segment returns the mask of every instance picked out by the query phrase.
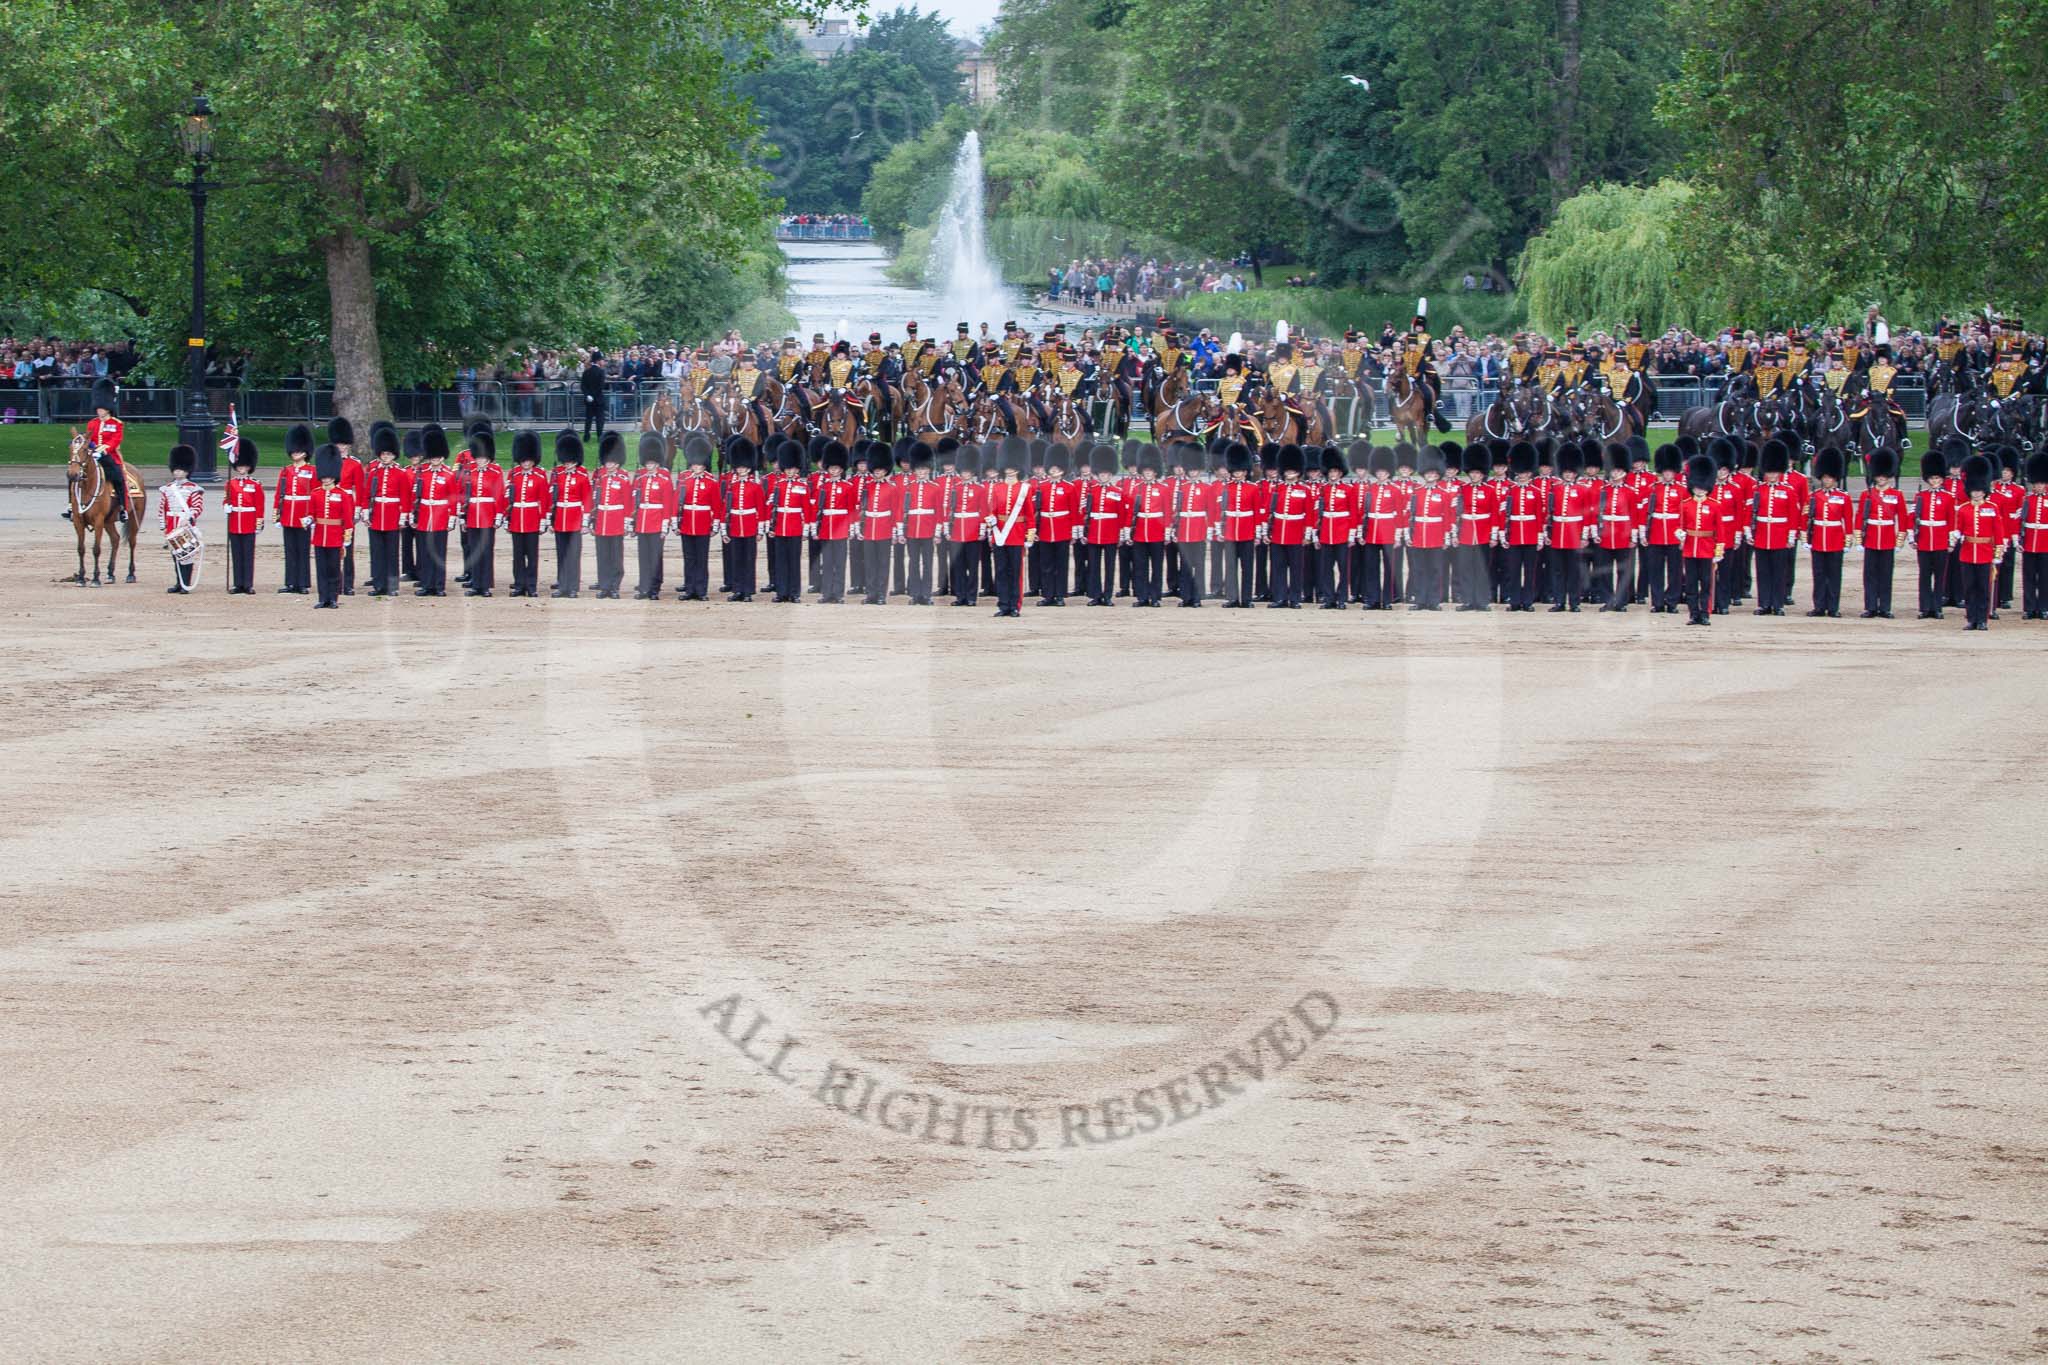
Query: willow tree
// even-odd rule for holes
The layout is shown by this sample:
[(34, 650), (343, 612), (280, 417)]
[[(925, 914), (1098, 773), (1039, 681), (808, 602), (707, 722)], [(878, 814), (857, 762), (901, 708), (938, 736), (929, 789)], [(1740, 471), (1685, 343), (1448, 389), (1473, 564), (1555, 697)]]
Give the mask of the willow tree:
[(221, 325), (280, 355), (305, 342), (325, 345), (336, 376), (336, 409), (359, 419), (385, 413), (387, 379), (409, 380), (532, 337), (554, 340), (601, 313), (623, 268), (741, 251), (766, 208), (744, 156), (752, 127), (745, 106), (727, 93), (721, 41), (755, 36), (800, 8), (794, 0), (686, 0), (654, 11), (612, 0), (566, 6), (547, 0), (265, 0), (110, 0), (87, 8), (61, 0), (13, 0), (0, 65), (0, 161), (15, 169), (17, 192), (0, 198), (0, 235), (10, 242), (0, 293), (96, 288), (124, 294), (142, 313), (177, 318), (190, 211), (177, 191), (173, 128), (197, 89), (211, 97), (218, 131), (209, 243)]
[(1638, 320), (1651, 335), (1673, 325), (1694, 328), (1721, 321), (1718, 305), (1683, 290), (1673, 230), (1693, 193), (1683, 182), (1667, 179), (1650, 186), (1603, 185), (1564, 200), (1544, 231), (1530, 238), (1517, 263), (1516, 280), (1532, 324), (1555, 335), (1568, 323), (1589, 324), (1615, 331)]

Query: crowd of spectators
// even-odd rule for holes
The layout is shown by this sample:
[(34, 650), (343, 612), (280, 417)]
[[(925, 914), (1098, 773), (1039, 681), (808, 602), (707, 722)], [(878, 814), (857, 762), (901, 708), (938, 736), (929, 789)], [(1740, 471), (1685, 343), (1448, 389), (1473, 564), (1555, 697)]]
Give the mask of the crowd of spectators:
[(1237, 292), (1250, 288), (1251, 264), (1248, 258), (1180, 262), (1127, 255), (1116, 258), (1072, 260), (1066, 266), (1052, 265), (1047, 270), (1047, 296), (1050, 300), (1073, 302), (1085, 306), (1144, 306), (1182, 298), (1198, 293)]
[(102, 377), (124, 382), (142, 361), (133, 338), (118, 343), (38, 337), (24, 338), (0, 337), (0, 385), (17, 389), (33, 389), (45, 387), (88, 387)]

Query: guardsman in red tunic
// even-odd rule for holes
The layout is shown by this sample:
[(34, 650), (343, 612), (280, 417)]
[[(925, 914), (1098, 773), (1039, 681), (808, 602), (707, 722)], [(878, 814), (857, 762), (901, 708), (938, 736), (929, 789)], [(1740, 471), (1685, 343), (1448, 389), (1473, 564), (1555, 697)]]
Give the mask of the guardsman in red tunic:
[(1159, 608), (1162, 604), (1164, 552), (1175, 511), (1171, 489), (1159, 478), (1161, 461), (1156, 446), (1146, 443), (1136, 455), (1140, 477), (1132, 488), (1128, 532), (1133, 554), (1135, 607)]
[(1678, 445), (1668, 445), (1655, 452), (1656, 477), (1643, 502), (1645, 514), (1642, 560), (1647, 581), (1650, 608), (1653, 613), (1676, 613), (1683, 598), (1679, 556), (1678, 518), (1681, 504), (1689, 495), (1679, 478), (1684, 458)]
[(1215, 514), (1219, 489), (1205, 463), (1208, 457), (1199, 448), (1189, 444), (1175, 453), (1175, 462), (1188, 472), (1173, 488), (1174, 513), (1170, 523), (1173, 544), (1178, 548), (1172, 559), (1177, 566), (1177, 579), (1173, 586), (1183, 608), (1199, 608), (1206, 593), (1205, 572), (1211, 539), (1218, 521)]
[(1024, 584), (1024, 553), (1033, 535), (1034, 495), (1031, 485), (1021, 477), (1029, 460), (1023, 443), (1006, 441), (1001, 448), (1001, 479), (987, 486), (988, 505), (984, 523), (993, 548), (997, 617), (1020, 617)]
[(495, 533), (505, 520), (507, 495), (506, 473), (496, 461), (494, 432), (478, 429), (471, 433), (468, 445), (472, 460), (466, 479), (464, 502), (464, 527), (470, 533), (466, 561), (466, 596), (491, 597), (495, 579)]
[(666, 464), (668, 456), (664, 439), (655, 432), (641, 432), (638, 448), (640, 469), (632, 485), (632, 526), (636, 539), (636, 557), (639, 576), (634, 600), (659, 600), (663, 578), (663, 558), (666, 536), (676, 523), (678, 502), (676, 483)]
[(1921, 473), (1923, 486), (1910, 505), (1910, 521), (1918, 562), (1918, 613), (1920, 619), (1941, 619), (1950, 555), (1958, 535), (1955, 528), (1956, 496), (1944, 485), (1949, 472), (1948, 461), (1940, 451), (1931, 449), (1923, 454)]
[(1784, 480), (1790, 464), (1790, 451), (1783, 441), (1773, 439), (1764, 443), (1760, 460), (1763, 480), (1751, 497), (1749, 539), (1755, 551), (1757, 602), (1754, 615), (1782, 616), (1790, 598), (1791, 582), (1789, 570), (1804, 528), (1805, 507), (1793, 487)]
[(1684, 596), (1689, 610), (1688, 625), (1709, 626), (1715, 601), (1714, 573), (1725, 552), (1724, 543), (1734, 532), (1723, 525), (1732, 516), (1723, 500), (1714, 496), (1717, 485), (1717, 466), (1712, 456), (1695, 455), (1686, 462), (1685, 473), (1687, 496), (1680, 506), (1676, 532), (1679, 539)]
[(1647, 518), (1650, 510), (1650, 497), (1659, 477), (1653, 470), (1653, 457), (1647, 440), (1642, 435), (1630, 436), (1624, 445), (1628, 453), (1629, 471), (1623, 481), (1635, 501), (1639, 516), (1639, 528), (1645, 533), (1637, 539), (1637, 549), (1634, 556), (1633, 592), (1630, 603), (1639, 604), (1649, 601)]
[(1219, 490), (1217, 501), (1218, 539), (1226, 551), (1223, 580), (1224, 607), (1250, 609), (1253, 590), (1253, 550), (1266, 522), (1266, 500), (1263, 489), (1248, 477), (1252, 467), (1251, 450), (1241, 442), (1231, 442), (1225, 449), (1226, 480)]
[(947, 493), (945, 504), (945, 535), (950, 548), (950, 574), (954, 607), (978, 606), (980, 562), (987, 512), (986, 485), (980, 480), (980, 454), (974, 447), (959, 447), (954, 453), (957, 474)]
[(1963, 579), (1967, 631), (1985, 631), (1993, 611), (1993, 564), (2013, 535), (2005, 512), (1989, 498), (1995, 470), (1991, 460), (1982, 454), (1971, 454), (1963, 463), (1962, 480), (1967, 499), (1956, 507), (1956, 555)]
[(1457, 515), (1455, 547), (1452, 557), (1452, 590), (1460, 611), (1489, 611), (1493, 594), (1491, 573), (1494, 551), (1502, 525), (1500, 497), (1487, 479), (1492, 457), (1485, 442), (1473, 442), (1462, 450), (1454, 489)]
[(1624, 612), (1635, 598), (1632, 574), (1636, 546), (1643, 542), (1647, 511), (1629, 485), (1629, 450), (1619, 443), (1607, 446), (1604, 452), (1606, 478), (1600, 483), (1591, 526), (1596, 592), (1602, 599), (1601, 611)]
[(538, 435), (529, 429), (515, 433), (513, 449), (514, 467), (508, 477), (504, 516), (503, 520), (511, 540), (512, 558), (512, 579), (509, 597), (538, 597), (538, 559), (540, 538), (551, 512), (550, 481), (538, 465), (541, 454)]
[(309, 533), (315, 561), (318, 592), (315, 609), (336, 609), (340, 592), (343, 551), (353, 535), (358, 514), (354, 496), (340, 485), (343, 458), (337, 445), (330, 443), (320, 446), (313, 459), (318, 484), (313, 493), (309, 513)]
[[(2003, 446), (1996, 452), (2001, 476), (1991, 484), (1989, 500), (1998, 507), (2009, 523), (2017, 523), (2026, 488), (2017, 481), (2019, 458), (2018, 452), (2012, 446)], [(1994, 582), (1995, 592), (1994, 619), (1997, 610), (2011, 609), (2016, 565), (2016, 552), (2009, 541), (2002, 552), (1997, 565)]]
[(1537, 567), (1547, 535), (1544, 493), (1534, 483), (1537, 455), (1534, 445), (1526, 441), (1516, 441), (1509, 449), (1510, 484), (1500, 503), (1502, 595), (1510, 612), (1532, 612), (1537, 596), (1538, 578)]
[(842, 443), (828, 441), (820, 453), (821, 475), (815, 491), (816, 513), (814, 536), (822, 551), (814, 578), (823, 604), (838, 604), (844, 602), (848, 548), (859, 512), (859, 489), (856, 483), (844, 477), (849, 452)]
[(1106, 461), (1096, 469), (1096, 481), (1083, 488), (1080, 503), (1081, 538), (1085, 589), (1090, 606), (1111, 606), (1115, 580), (1115, 557), (1130, 524), (1128, 496), (1111, 463)]
[(253, 571), (255, 542), (263, 527), (266, 503), (263, 486), (253, 475), (260, 459), (255, 442), (241, 437), (231, 461), (232, 474), (223, 487), (229, 552), (229, 593), (253, 596)]
[(289, 429), (286, 440), (288, 463), (279, 473), (273, 496), (283, 549), (283, 585), (278, 592), (304, 596), (310, 585), (310, 525), (313, 496), (318, 481), (309, 460), (313, 450), (311, 428), (302, 422)]
[(1046, 453), (1043, 475), (1035, 481), (1036, 543), (1032, 548), (1034, 579), (1039, 592), (1039, 605), (1046, 607), (1063, 607), (1071, 577), (1072, 546), (1080, 526), (1080, 486), (1067, 477), (1066, 454), (1059, 446), (1050, 446)]
[(1909, 531), (1910, 511), (1904, 495), (1895, 485), (1899, 459), (1896, 451), (1880, 448), (1869, 455), (1865, 464), (1869, 485), (1858, 498), (1855, 520), (1863, 553), (1864, 618), (1892, 618), (1892, 594), (1895, 552)]
[(740, 437), (732, 443), (725, 462), (731, 478), (724, 488), (725, 518), (720, 535), (733, 550), (727, 559), (731, 584), (730, 601), (751, 602), (758, 586), (759, 538), (768, 513), (768, 492), (757, 471), (759, 452), (752, 442)]
[(694, 431), (684, 440), (683, 455), (687, 468), (677, 485), (676, 529), (681, 543), (682, 572), (677, 597), (684, 601), (707, 601), (709, 592), (709, 551), (711, 542), (726, 514), (719, 480), (709, 470), (713, 450), (709, 437)]
[(792, 604), (801, 602), (805, 538), (814, 529), (817, 520), (811, 481), (805, 476), (802, 447), (793, 440), (783, 440), (777, 457), (780, 468), (766, 514), (770, 585), (776, 603)]
[(2027, 489), (2015, 523), (2015, 542), (2021, 555), (2022, 605), (2024, 620), (2048, 620), (2048, 450), (2037, 450), (2026, 458)]
[(1832, 446), (1821, 448), (1814, 457), (1814, 470), (1818, 485), (1808, 497), (1807, 538), (1813, 567), (1813, 606), (1807, 614), (1814, 617), (1839, 617), (1842, 562), (1849, 541), (1856, 531), (1856, 503), (1840, 485), (1847, 466), (1842, 450)]
[(1458, 498), (1455, 486), (1444, 481), (1447, 452), (1455, 449), (1461, 459), (1463, 451), (1448, 441), (1442, 447), (1424, 446), (1417, 457), (1420, 478), (1411, 495), (1406, 534), (1409, 553), (1409, 586), (1414, 610), (1439, 611), (1446, 594), (1448, 555), (1455, 540), (1458, 521)]
[(1300, 446), (1289, 442), (1279, 448), (1277, 464), (1278, 479), (1271, 491), (1268, 509), (1267, 530), (1270, 570), (1270, 607), (1277, 609), (1300, 609), (1304, 595), (1308, 549), (1314, 538), (1317, 498), (1316, 488), (1302, 480), (1306, 461)]
[[(339, 486), (351, 495), (359, 517), (368, 511), (368, 491), (365, 464), (354, 453), (355, 438), (352, 425), (346, 417), (336, 416), (327, 425), (328, 442), (335, 445), (341, 454), (341, 471)], [(342, 566), (342, 596), (353, 596), (356, 579), (355, 546), (353, 534), (344, 548)]]
[(876, 442), (869, 453), (870, 475), (858, 485), (858, 512), (852, 532), (860, 547), (863, 605), (886, 605), (889, 585), (890, 557), (900, 526), (900, 487), (890, 478), (893, 460), (891, 448)]
[(1305, 453), (1305, 458), (1319, 458), (1322, 471), (1313, 518), (1315, 552), (1312, 558), (1313, 595), (1323, 610), (1342, 610), (1347, 606), (1351, 593), (1351, 562), (1358, 530), (1362, 522), (1362, 487), (1350, 479), (1348, 465), (1342, 453), (1333, 446), (1327, 446), (1316, 456)]
[[(125, 428), (118, 415), (118, 390), (111, 380), (99, 379), (93, 384), (91, 401), (96, 415), (86, 424), (86, 438), (103, 475), (118, 492), (113, 501), (116, 521), (125, 521), (128, 515), (122, 444)], [(68, 520), (70, 513), (68, 505), (62, 515)]]
[(1551, 494), (1546, 512), (1548, 578), (1552, 589), (1551, 612), (1578, 611), (1585, 592), (1583, 556), (1598, 497), (1598, 486), (1582, 481), (1579, 476), (1584, 466), (1584, 451), (1578, 443), (1567, 441), (1557, 452), (1558, 484)]
[(906, 588), (911, 606), (933, 605), (935, 549), (946, 528), (947, 509), (941, 486), (933, 476), (933, 455), (930, 447), (912, 442), (907, 453), (910, 479), (901, 492), (900, 534), (907, 551)]
[[(189, 477), (196, 465), (196, 454), (189, 444), (179, 443), (172, 448), (168, 461), (172, 479), (159, 487), (157, 499), (162, 531), (167, 541), (175, 534), (190, 526), (195, 530), (203, 512), (204, 502), (203, 491)], [(196, 554), (192, 558), (182, 561), (174, 555), (172, 561), (173, 583), (166, 593), (182, 595), (190, 593), (195, 583), (200, 559)]]
[(595, 588), (597, 598), (616, 600), (623, 580), (625, 539), (634, 522), (633, 477), (623, 468), (623, 438), (617, 431), (608, 431), (599, 439), (598, 468), (592, 480), (591, 534), (593, 541), (596, 579)]
[(556, 434), (554, 445), (555, 466), (550, 476), (549, 498), (551, 505), (550, 525), (555, 539), (556, 577), (550, 596), (572, 599), (579, 595), (581, 578), (581, 541), (591, 522), (595, 495), (594, 479), (584, 467), (585, 453), (583, 443), (572, 428), (564, 428)]
[(446, 597), (447, 577), (447, 536), (457, 517), (461, 491), (459, 474), (446, 463), (449, 451), (446, 433), (438, 424), (429, 424), (421, 430), (423, 463), (415, 485), (413, 518), (418, 554), (416, 596)]
[(369, 597), (389, 597), (397, 594), (399, 577), (399, 540), (413, 509), (413, 473), (398, 461), (400, 434), (388, 423), (378, 423), (372, 430), (371, 442), (375, 459), (366, 471), (364, 481), (368, 501), (364, 516), (370, 545)]
[(1408, 498), (1406, 490), (1390, 478), (1396, 466), (1394, 452), (1386, 447), (1373, 447), (1368, 454), (1370, 480), (1361, 486), (1361, 554), (1358, 571), (1366, 610), (1390, 610), (1396, 597), (1398, 578), (1397, 556), (1406, 533)]

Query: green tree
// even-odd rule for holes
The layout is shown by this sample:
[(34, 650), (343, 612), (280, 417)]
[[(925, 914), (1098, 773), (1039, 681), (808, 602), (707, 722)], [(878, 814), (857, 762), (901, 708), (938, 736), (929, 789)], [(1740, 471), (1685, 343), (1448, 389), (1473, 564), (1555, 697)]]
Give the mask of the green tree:
[(899, 7), (875, 19), (863, 39), (859, 50), (888, 53), (901, 59), (918, 72), (932, 94), (934, 106), (941, 110), (964, 101), (963, 77), (959, 70), (961, 51), (942, 14), (922, 14), (917, 6)]
[(1674, 17), (1694, 37), (1680, 76), (1666, 89), (1660, 112), (1695, 139), (1687, 174), (1699, 190), (1679, 227), (1687, 273), (1745, 316), (1810, 317), (1847, 299), (1897, 301), (1911, 294), (1921, 307), (2036, 304), (2048, 294), (2048, 174), (2035, 150), (2048, 134), (2048, 22), (2036, 0), (1879, 0), (1852, 8), (1810, 0), (1681, 0)]
[(1523, 302), (1533, 325), (1556, 336), (1568, 324), (1600, 326), (1618, 334), (1625, 325), (1639, 321), (1652, 336), (1673, 324), (1702, 332), (1726, 320), (1717, 300), (1680, 292), (1678, 251), (1672, 232), (1693, 193), (1684, 183), (1668, 178), (1646, 188), (1607, 184), (1566, 199), (1543, 232), (1531, 237), (1515, 268)]
[(133, 295), (163, 331), (179, 318), (187, 212), (166, 171), (176, 165), (169, 134), (191, 91), (203, 84), (218, 111), (218, 178), (209, 225), (218, 301), (212, 324), (278, 359), (323, 346), (334, 364), (337, 408), (358, 420), (384, 413), (386, 380), (437, 377), (460, 359), (487, 357), (519, 339), (623, 328), (616, 291), (627, 262), (739, 251), (765, 211), (758, 174), (742, 160), (752, 125), (725, 83), (720, 40), (757, 37), (795, 8), (781, 0), (688, 3), (658, 16), (606, 3), (565, 8), (543, 0), (248, 0), (232, 6), (191, 6), (179, 0), (116, 0), (84, 9), (61, 0), (15, 0), (0, 66), (0, 156), (24, 183), (68, 188), (0, 199), (0, 230), (11, 243), (0, 295), (95, 287)]

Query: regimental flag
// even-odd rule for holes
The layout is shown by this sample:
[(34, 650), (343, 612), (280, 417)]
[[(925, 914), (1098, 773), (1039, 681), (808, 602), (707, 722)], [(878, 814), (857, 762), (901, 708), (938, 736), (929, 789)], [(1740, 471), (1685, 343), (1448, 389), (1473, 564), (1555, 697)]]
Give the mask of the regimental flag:
[(234, 407), (231, 402), (229, 417), (219, 444), (219, 449), (232, 461), (237, 452), (239, 443), (239, 432)]

